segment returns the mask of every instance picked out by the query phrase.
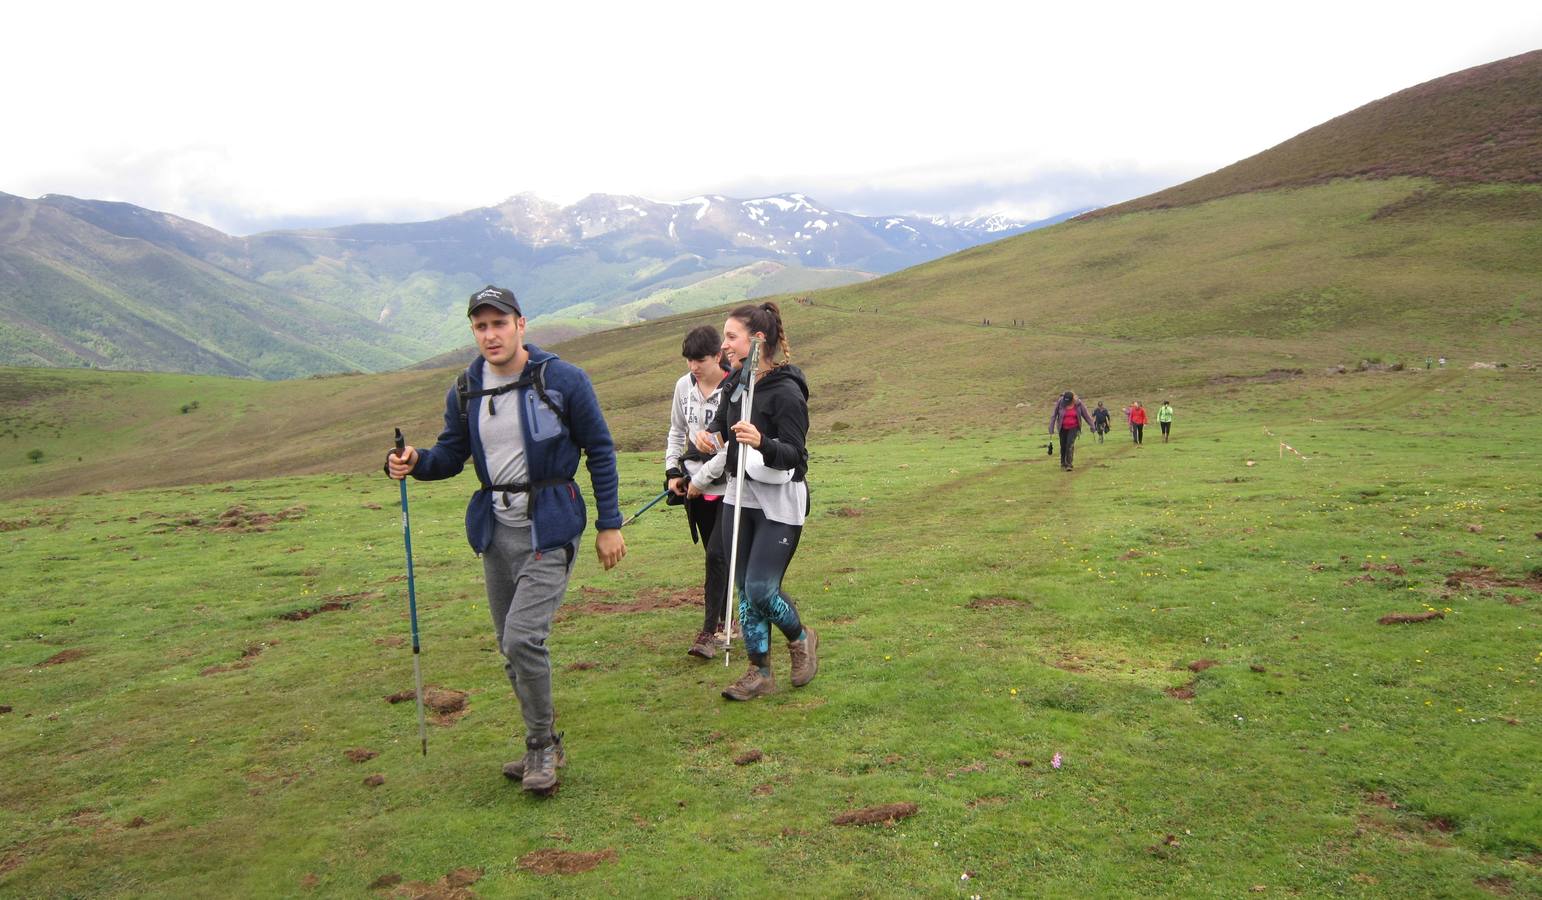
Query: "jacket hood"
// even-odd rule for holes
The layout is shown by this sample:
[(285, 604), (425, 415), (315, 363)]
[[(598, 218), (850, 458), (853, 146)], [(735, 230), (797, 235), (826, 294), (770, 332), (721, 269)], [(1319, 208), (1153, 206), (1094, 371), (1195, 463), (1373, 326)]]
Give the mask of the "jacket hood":
[(789, 381), (799, 389), (806, 401), (810, 395), (805, 376), (797, 366), (789, 364), (774, 368), (765, 375), (760, 378), (756, 385), (757, 391), (777, 385), (784, 381)]

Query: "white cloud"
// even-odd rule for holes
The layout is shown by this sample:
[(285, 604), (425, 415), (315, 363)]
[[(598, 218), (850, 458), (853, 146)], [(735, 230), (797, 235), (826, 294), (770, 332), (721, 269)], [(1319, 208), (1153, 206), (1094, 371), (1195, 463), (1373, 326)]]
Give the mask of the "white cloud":
[(1143, 174), (1179, 178), (1220, 167), (1366, 102), (1461, 68), (1542, 46), (1542, 6), (1516, 2), (1328, 4), (1256, 8), (1232, 3), (1072, 5), (782, 3), (774, 9), (697, 1), (668, 6), (457, 4), (432, 9), (403, 3), (152, 3), (23, 4), (7, 12), (10, 41), (0, 61), (10, 127), (0, 149), (0, 190), (32, 196), (52, 192), (122, 199), (231, 227), (284, 219), (419, 218), (491, 203), (526, 189), (566, 203), (594, 191), (676, 198), (759, 180), (835, 203), (821, 184), (920, 191), (951, 185), (1023, 185), (1068, 171), (1134, 182)]

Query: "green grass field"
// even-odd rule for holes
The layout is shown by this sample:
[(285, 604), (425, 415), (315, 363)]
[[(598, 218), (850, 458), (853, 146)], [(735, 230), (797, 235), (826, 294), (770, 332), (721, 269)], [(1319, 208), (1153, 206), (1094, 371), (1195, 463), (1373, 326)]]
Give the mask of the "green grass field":
[[(851, 430), (830, 431), (841, 409), (816, 410), (811, 469), (815, 508), (787, 585), (823, 638), (820, 678), (795, 691), (776, 643), (777, 696), (730, 706), (716, 692), (740, 672), (684, 656), (697, 625), (701, 558), (677, 512), (656, 508), (628, 530), (629, 558), (603, 574), (586, 543), (552, 642), (557, 703), (571, 758), (556, 798), (532, 799), (500, 775), (519, 726), (460, 519), (470, 480), (410, 485), (426, 682), (468, 694), (463, 717), (430, 727), (430, 755), (419, 756), (413, 706), (383, 699), (412, 685), (396, 485), (371, 472), (277, 477), (286, 455), (313, 464), (306, 436), (261, 442), (290, 408), (336, 402), (333, 378), (277, 385), (145, 375), (111, 407), (82, 378), (72, 401), (101, 416), (49, 418), (61, 382), (44, 380), (12, 421), (0, 502), (0, 895), (29, 897), (342, 895), (477, 896), (938, 896), (1535, 895), (1542, 892), (1542, 694), (1541, 392), (1531, 372), (1445, 370), (1218, 384), (1180, 394), (1174, 444), (1082, 441), (1073, 474), (1044, 453), (1042, 401), (946, 422), (924, 398), (873, 430), (879, 403), (860, 398)], [(192, 448), (182, 482), (245, 465), (275, 478), (111, 491), (117, 477), (176, 482), (175, 462), (125, 448), (157, 439)], [(619, 363), (600, 384), (610, 414), (639, 435), (664, 404), (632, 400)], [(431, 423), (444, 378), (379, 376), (409, 392), (357, 413), (358, 423), (418, 403)], [(658, 453), (622, 456), (623, 506), (633, 510), (657, 490)], [(912, 802), (918, 812), (891, 825), (832, 825), (843, 811)], [(328, 436), (332, 452), (379, 460), (378, 438), (361, 423)], [(229, 428), (231, 456), (214, 458), (198, 429)], [(92, 454), (141, 468), (84, 479)], [(1382, 615), (1433, 611), (1444, 618), (1380, 626)], [(881, 372), (861, 390), (902, 394)], [(592, 869), (540, 875), (541, 862)], [(20, 459), (33, 442), (47, 451), (41, 464)]]

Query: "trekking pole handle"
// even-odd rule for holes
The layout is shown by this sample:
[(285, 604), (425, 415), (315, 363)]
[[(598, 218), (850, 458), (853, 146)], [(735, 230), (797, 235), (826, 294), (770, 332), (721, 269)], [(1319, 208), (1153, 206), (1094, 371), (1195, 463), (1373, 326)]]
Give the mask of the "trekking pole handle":
[(405, 449), (405, 442), (404, 437), (399, 427), (395, 429), (395, 445), (396, 455), (401, 458)]

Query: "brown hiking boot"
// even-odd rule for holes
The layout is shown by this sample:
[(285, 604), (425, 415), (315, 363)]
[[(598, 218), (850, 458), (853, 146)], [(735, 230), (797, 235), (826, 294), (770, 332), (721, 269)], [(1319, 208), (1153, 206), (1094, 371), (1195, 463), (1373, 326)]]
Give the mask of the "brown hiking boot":
[(704, 659), (711, 659), (715, 657), (717, 652), (717, 640), (714, 634), (703, 630), (697, 636), (694, 643), (687, 652), (690, 655)]
[[(504, 775), (511, 780), (523, 780), (526, 769), (526, 762), (532, 752), (528, 750), (524, 757), (504, 764), (502, 771)], [(561, 734), (554, 739), (555, 749), (555, 767), (560, 768), (566, 765), (565, 751), (561, 743)]]
[(791, 658), (791, 683), (796, 687), (801, 687), (813, 680), (818, 670), (818, 657), (817, 653), (818, 635), (812, 627), (804, 626), (804, 639), (788, 642), (788, 647)]
[(745, 701), (774, 693), (775, 689), (774, 678), (768, 675), (762, 675), (759, 669), (754, 665), (750, 665), (746, 673), (735, 682), (722, 691), (722, 696), (731, 700)]
[(562, 745), (562, 734), (558, 733), (552, 736), (543, 743), (526, 738), (527, 751), (524, 758), (524, 772), (521, 780), (523, 789), (538, 794), (549, 795), (555, 791), (559, 785), (556, 770), (560, 764), (565, 764), (565, 752)]

